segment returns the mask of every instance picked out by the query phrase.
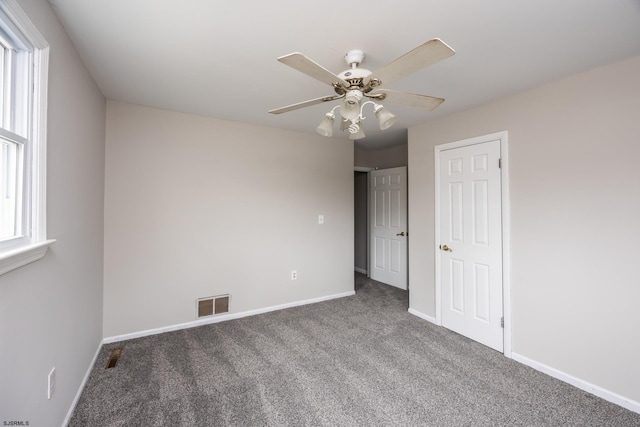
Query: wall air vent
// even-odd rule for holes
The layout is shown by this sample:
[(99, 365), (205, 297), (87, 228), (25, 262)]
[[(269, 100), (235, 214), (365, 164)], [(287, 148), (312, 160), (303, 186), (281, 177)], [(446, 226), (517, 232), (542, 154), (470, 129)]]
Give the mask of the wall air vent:
[(200, 298), (197, 301), (197, 318), (209, 316), (217, 314), (228, 313), (229, 311), (229, 307), (230, 295), (223, 295), (219, 296)]
[(229, 309), (229, 296), (227, 295), (225, 296), (217, 297), (215, 300), (215, 307), (214, 314), (228, 313)]
[(209, 316), (213, 314), (214, 300), (213, 298), (201, 298), (203, 299), (198, 299), (197, 316), (200, 317)]

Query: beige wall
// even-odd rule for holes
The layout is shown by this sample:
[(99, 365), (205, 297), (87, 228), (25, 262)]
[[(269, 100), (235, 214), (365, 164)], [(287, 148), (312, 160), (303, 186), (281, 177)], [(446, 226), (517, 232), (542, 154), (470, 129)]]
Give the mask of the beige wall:
[[(232, 297), (229, 311), (236, 313), (353, 291), (354, 240), (353, 217), (353, 142), (166, 111), (109, 101), (107, 110), (104, 337), (110, 337), (194, 321), (196, 298), (229, 293)], [(290, 272), (295, 268), (300, 278), (290, 281)], [(325, 225), (318, 225), (318, 214), (325, 215)]]
[(354, 153), (355, 159), (354, 164), (355, 166), (376, 168), (382, 169), (403, 166), (407, 166), (408, 161), (407, 152), (408, 152), (407, 143), (383, 149), (368, 149), (356, 147)]
[[(47, 219), (49, 237), (57, 240), (43, 259), (0, 276), (0, 421), (20, 420), (29, 421), (31, 426), (58, 426), (62, 424), (102, 339), (102, 288), (105, 100), (92, 80), (47, 2), (43, 0), (20, 0), (20, 5), (50, 44), (49, 88), (48, 94)], [(52, 399), (47, 401), (47, 377), (52, 367), (56, 368), (56, 389)]]
[(513, 352), (640, 403), (640, 341), (638, 337), (640, 289), (640, 272), (638, 265), (640, 230), (640, 168), (636, 165), (640, 154), (640, 56), (578, 75), (571, 78), (416, 127), (409, 130), (410, 230), (410, 296), (412, 309), (435, 317), (434, 274), (434, 163), (433, 146), (440, 144), (505, 130), (509, 131), (509, 147), (511, 230)]

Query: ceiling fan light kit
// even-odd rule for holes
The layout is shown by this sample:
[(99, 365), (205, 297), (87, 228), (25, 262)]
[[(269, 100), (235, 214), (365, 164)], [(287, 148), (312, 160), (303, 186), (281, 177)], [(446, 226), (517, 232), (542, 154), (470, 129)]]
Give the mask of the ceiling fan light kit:
[(356, 140), (364, 138), (365, 136), (364, 132), (360, 124), (356, 123), (351, 123), (348, 128), (349, 132), (349, 139)]
[[(360, 50), (351, 50), (344, 57), (350, 68), (336, 75), (302, 54), (297, 52), (280, 57), (278, 61), (333, 87), (336, 95), (326, 96), (268, 111), (273, 114), (279, 114), (305, 107), (344, 98), (341, 104), (332, 108), (324, 117), (316, 130), (321, 135), (329, 137), (333, 136), (333, 127), (336, 109), (340, 109), (341, 121), (340, 131), (348, 131), (350, 139), (360, 139), (365, 137), (362, 125), (364, 107), (368, 104), (372, 104), (380, 129), (385, 130), (393, 125), (397, 118), (384, 106), (371, 100), (381, 101), (386, 100), (396, 104), (432, 110), (442, 103), (444, 99), (410, 93), (375, 89), (382, 85), (405, 76), (433, 64), (454, 54), (454, 50), (437, 38), (426, 42), (374, 72), (358, 66), (364, 61), (365, 53)], [(365, 97), (371, 99), (362, 102)]]
[(319, 125), (316, 130), (320, 135), (328, 137), (332, 137), (333, 133), (333, 126), (335, 115), (332, 110), (326, 114), (324, 118)]
[(385, 130), (391, 127), (397, 120), (396, 116), (389, 111), (384, 106), (374, 103), (375, 107), (374, 108), (374, 112), (379, 122), (379, 126), (381, 130)]

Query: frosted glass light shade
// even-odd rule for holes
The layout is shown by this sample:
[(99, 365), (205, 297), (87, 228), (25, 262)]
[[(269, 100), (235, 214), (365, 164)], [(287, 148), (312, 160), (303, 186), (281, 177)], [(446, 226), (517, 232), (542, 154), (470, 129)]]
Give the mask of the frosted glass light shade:
[(361, 110), (360, 104), (356, 102), (355, 103), (351, 103), (352, 100), (344, 100), (340, 107), (340, 115), (346, 120), (353, 122), (357, 121), (360, 115)]
[(333, 134), (333, 127), (335, 115), (331, 112), (327, 113), (319, 125), (316, 130), (319, 134), (330, 138)]
[(395, 123), (397, 119), (395, 115), (388, 111), (385, 107), (381, 105), (377, 105), (374, 110), (379, 123), (379, 127), (381, 130), (385, 130), (391, 127)]

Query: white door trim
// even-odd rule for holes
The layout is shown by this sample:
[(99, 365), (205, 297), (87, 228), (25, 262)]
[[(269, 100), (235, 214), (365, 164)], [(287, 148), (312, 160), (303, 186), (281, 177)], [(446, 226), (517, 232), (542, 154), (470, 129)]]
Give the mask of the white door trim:
[(369, 167), (359, 166), (355, 166), (354, 168), (354, 172), (369, 172), (375, 170), (375, 168)]
[(503, 353), (508, 358), (512, 358), (511, 323), (510, 287), (510, 214), (508, 154), (508, 131), (503, 131), (495, 133), (434, 146), (435, 168), (435, 239), (434, 243), (435, 263), (436, 324), (442, 325), (441, 300), (441, 278), (440, 263), (441, 251), (437, 249), (440, 241), (440, 151), (478, 144), (491, 141), (500, 140), (501, 176), (502, 245), (503, 301), (504, 328), (503, 335), (504, 346)]
[(369, 198), (370, 186), (370, 176), (369, 172), (376, 170), (372, 167), (360, 166), (354, 166), (354, 172), (361, 172), (367, 174), (366, 195), (366, 243), (365, 247), (366, 253), (366, 263), (367, 267), (366, 269), (354, 268), (354, 272), (355, 271), (370, 277), (370, 272), (369, 274), (370, 266), (370, 220), (369, 222), (370, 214)]

